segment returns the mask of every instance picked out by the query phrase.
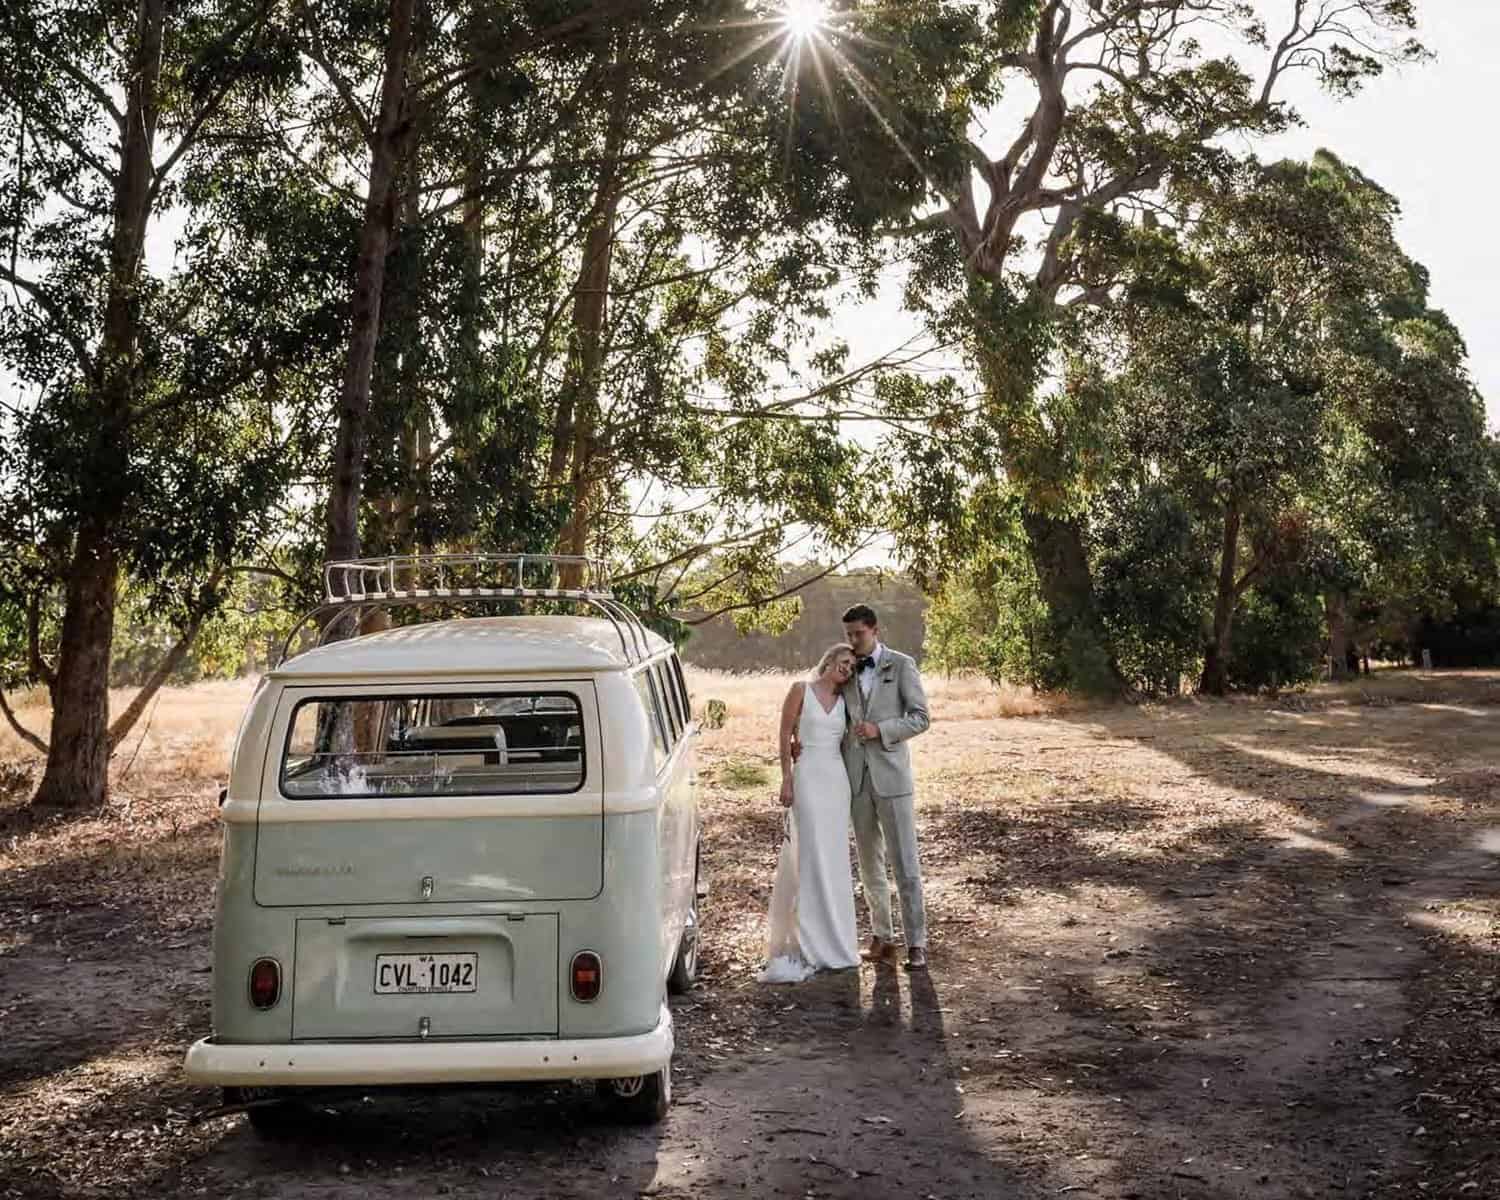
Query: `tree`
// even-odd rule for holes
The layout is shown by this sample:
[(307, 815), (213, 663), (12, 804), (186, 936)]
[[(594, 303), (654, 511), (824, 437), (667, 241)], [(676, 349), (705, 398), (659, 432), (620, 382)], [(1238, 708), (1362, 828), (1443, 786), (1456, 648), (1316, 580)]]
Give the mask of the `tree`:
[[(357, 558), (360, 546), (359, 525), (372, 377), (379, 335), (387, 258), (403, 212), (403, 188), (415, 184), (413, 156), (422, 137), (469, 81), (499, 71), (517, 57), (568, 39), (597, 37), (621, 21), (642, 16), (651, 6), (642, 0), (596, 0), (558, 18), (548, 5), (486, 5), (485, 36), (464, 38), (456, 47), (445, 33), (450, 23), (420, 0), (391, 0), (385, 22), (376, 25), (380, 60), (378, 100), (372, 112), (360, 101), (355, 78), (325, 45), (322, 32), (339, 14), (302, 4), (307, 50), (342, 103), (344, 118), (357, 130), (368, 157), (359, 244), (351, 295), (351, 323), (338, 405), (338, 423), (326, 520), (325, 553), (329, 560)], [(356, 36), (337, 48), (369, 70), (369, 47)], [(467, 15), (471, 31), (481, 20), (477, 13)]]
[[(819, 45), (832, 81), (828, 101), (812, 102), (813, 87), (799, 93), (804, 138), (829, 149), (845, 191), (829, 209), (834, 219), (863, 220), (905, 239), (919, 262), (907, 293), (944, 339), (960, 341), (984, 385), (986, 417), (995, 434), (1003, 476), (1024, 501), (1021, 516), (1041, 594), (1075, 662), (1062, 673), (1073, 686), (1112, 690), (1120, 677), (1095, 595), (1084, 515), (1093, 412), (1041, 386), (1054, 362), (1056, 323), (1068, 309), (1115, 303), (1126, 264), (1085, 253), (1081, 234), (1094, 219), (1153, 210), (1173, 182), (1220, 176), (1233, 167), (1229, 139), (1273, 134), (1297, 119), (1280, 95), (1288, 75), (1308, 71), (1335, 94), (1349, 95), (1392, 62), (1419, 62), (1426, 54), (1413, 37), (1416, 7), (1407, 0), (1352, 0), (1340, 4), (1287, 0), (1272, 6), (1278, 25), (1243, 0), (1000, 0), (977, 6), (967, 22), (947, 6), (899, 5), (837, 11)], [(1029, 115), (1009, 137), (982, 144), (968, 134), (995, 94), (1030, 96)], [(888, 135), (877, 152), (831, 118), (873, 110)], [(930, 80), (934, 64), (948, 64), (915, 112), (905, 107), (907, 78)], [(931, 531), (912, 532), (909, 553), (932, 541)]]
[(1107, 323), (1120, 334), (1117, 408), (1123, 463), (1184, 499), (1215, 543), (1216, 581), (1203, 649), (1202, 690), (1220, 695), (1230, 685), (1234, 618), (1249, 592), (1265, 585), (1273, 607), (1292, 613), (1296, 588), (1323, 587), (1334, 656), (1343, 660), (1350, 600), (1442, 590), (1491, 563), (1484, 534), (1489, 488), (1481, 408), (1462, 371), (1463, 347), (1443, 317), (1426, 307), (1424, 273), (1401, 252), (1394, 234), (1396, 204), (1390, 195), (1325, 152), (1310, 162), (1245, 168), (1228, 186), (1176, 188), (1183, 224), (1175, 230), (1100, 228), (1089, 236), (1151, 242), (1152, 252), (1127, 293), (1132, 301)]
[(7, 432), (12, 466), (1, 501), (30, 567), (20, 574), (25, 593), (10, 598), (36, 632), (54, 580), (63, 597), (56, 663), (46, 662), (38, 636), (28, 636), (26, 672), (49, 684), (54, 718), (37, 804), (85, 808), (103, 803), (108, 756), (139, 708), (108, 721), (108, 671), (120, 572), (128, 568), (183, 599), (183, 636), (190, 636), (215, 601), (223, 565), (243, 543), (242, 515), (263, 505), (279, 453), (274, 441), (247, 434), (223, 396), (264, 380), (264, 356), (232, 357), (235, 347), (221, 346), (212, 310), (190, 278), (166, 287), (144, 268), (147, 229), (174, 202), (185, 160), (233, 93), (282, 68), (271, 5), (173, 5), (147, 0), (132, 9), (24, 0), (0, 15), (0, 123), (6, 143), (17, 148), (0, 178), (0, 218), (10, 253), (0, 275), (12, 292), (0, 323), (0, 356), (35, 398), (11, 407)]

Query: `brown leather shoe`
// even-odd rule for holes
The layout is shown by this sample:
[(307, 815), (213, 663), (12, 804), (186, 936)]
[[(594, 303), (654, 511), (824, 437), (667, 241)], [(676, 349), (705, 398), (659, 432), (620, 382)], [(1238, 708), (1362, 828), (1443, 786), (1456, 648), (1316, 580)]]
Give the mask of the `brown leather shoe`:
[(925, 947), (910, 947), (908, 957), (904, 965), (907, 971), (913, 971), (926, 970), (928, 965)]
[(894, 963), (897, 958), (897, 948), (895, 942), (888, 942), (878, 937), (872, 936), (869, 945), (861, 954), (861, 958), (866, 962), (879, 963)]

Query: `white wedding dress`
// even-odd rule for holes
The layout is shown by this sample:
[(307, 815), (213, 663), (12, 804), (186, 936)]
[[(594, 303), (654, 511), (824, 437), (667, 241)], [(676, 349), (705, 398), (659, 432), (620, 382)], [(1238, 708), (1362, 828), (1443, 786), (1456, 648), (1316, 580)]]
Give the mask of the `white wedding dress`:
[(793, 770), (793, 805), (788, 814), (788, 834), (782, 846), (771, 899), (767, 967), (757, 978), (764, 983), (800, 982), (819, 970), (857, 967), (859, 960), (849, 842), (851, 790), (840, 747), (846, 724), (845, 703), (841, 695), (831, 711), (825, 711), (813, 687), (806, 685), (798, 729), (802, 750)]

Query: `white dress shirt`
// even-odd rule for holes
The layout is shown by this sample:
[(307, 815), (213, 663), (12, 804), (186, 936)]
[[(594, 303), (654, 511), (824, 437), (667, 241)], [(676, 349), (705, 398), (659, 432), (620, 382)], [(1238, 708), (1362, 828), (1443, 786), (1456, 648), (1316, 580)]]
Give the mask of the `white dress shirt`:
[(857, 672), (859, 688), (864, 699), (868, 700), (874, 685), (876, 676), (884, 650), (883, 643), (877, 642), (870, 656), (873, 661), (873, 665), (870, 669)]

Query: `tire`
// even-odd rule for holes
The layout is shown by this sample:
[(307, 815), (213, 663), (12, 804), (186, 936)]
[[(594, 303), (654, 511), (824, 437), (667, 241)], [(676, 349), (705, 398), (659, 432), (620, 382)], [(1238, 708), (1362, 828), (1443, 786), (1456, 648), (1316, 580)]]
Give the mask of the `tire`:
[(670, 1062), (660, 1070), (652, 1074), (621, 1079), (597, 1080), (598, 1094), (611, 1118), (626, 1124), (649, 1125), (659, 1123), (667, 1115), (671, 1102)]
[(274, 1088), (232, 1087), (223, 1090), (223, 1103), (228, 1106), (250, 1104), (256, 1105), (245, 1110), (248, 1121), (257, 1134), (266, 1139), (279, 1139), (287, 1137), (305, 1125), (306, 1110), (298, 1102), (278, 1098)]
[(673, 995), (682, 995), (691, 990), (697, 980), (699, 959), (699, 903), (698, 894), (699, 872), (696, 866), (691, 905), (671, 970), (667, 979), (667, 991)]

